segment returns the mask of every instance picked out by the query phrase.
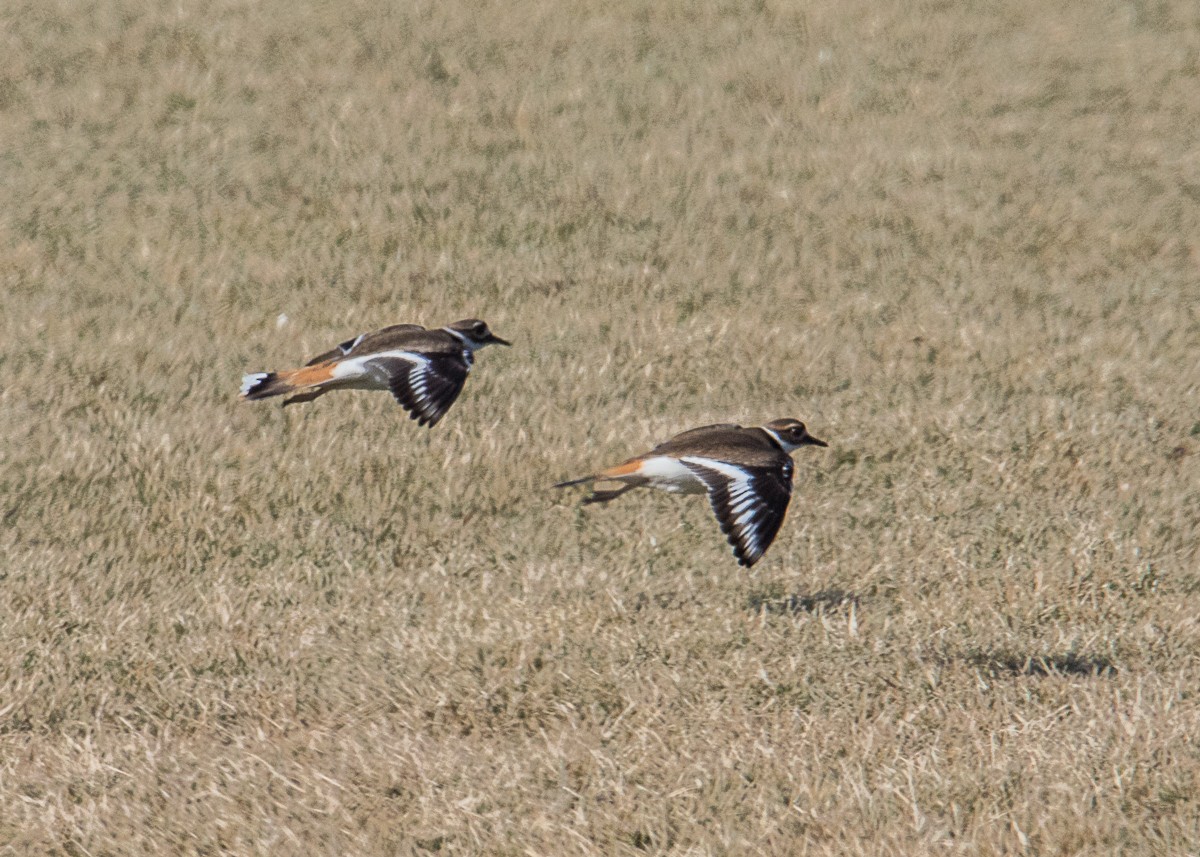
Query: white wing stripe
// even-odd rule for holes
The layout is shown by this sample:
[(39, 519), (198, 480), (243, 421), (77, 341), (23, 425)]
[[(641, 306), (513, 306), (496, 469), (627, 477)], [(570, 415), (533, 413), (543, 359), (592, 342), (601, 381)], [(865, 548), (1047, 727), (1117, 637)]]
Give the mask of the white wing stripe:
[[(724, 461), (696, 456), (681, 456), (680, 460), (690, 465), (703, 468), (725, 479), (726, 511), (735, 538), (742, 546), (742, 553), (749, 562), (754, 562), (766, 551), (763, 542), (765, 522), (773, 511), (758, 490), (751, 473), (733, 464)], [(784, 479), (791, 478), (790, 461), (784, 464)]]
[(681, 460), (704, 467), (717, 472), (729, 479), (735, 485), (733, 490), (755, 494), (749, 480), (749, 474), (740, 467), (719, 460), (695, 456), (682, 456)]
[(334, 365), (332, 372), (334, 378), (342, 379), (347, 378), (357, 378), (366, 375), (375, 375), (387, 371), (372, 365), (374, 361), (390, 359), (400, 359), (418, 365), (429, 364), (428, 358), (421, 354), (408, 351), (397, 350), (374, 353), (340, 361)]

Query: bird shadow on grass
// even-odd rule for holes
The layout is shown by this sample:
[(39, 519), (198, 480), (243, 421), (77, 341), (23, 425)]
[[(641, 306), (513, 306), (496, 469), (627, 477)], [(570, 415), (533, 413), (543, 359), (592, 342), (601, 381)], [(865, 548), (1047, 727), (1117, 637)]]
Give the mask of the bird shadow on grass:
[(1102, 678), (1115, 677), (1118, 671), (1116, 665), (1109, 659), (1101, 655), (1093, 655), (1070, 652), (1059, 654), (1027, 654), (1004, 651), (988, 652), (971, 652), (962, 657), (964, 662), (991, 677), (1016, 676), (1048, 677), (1052, 676)]
[(774, 591), (766, 591), (751, 593), (747, 599), (747, 605), (751, 612), (773, 614), (829, 613), (861, 606), (863, 597), (855, 593), (839, 589), (826, 589), (809, 594), (792, 593), (784, 594)]

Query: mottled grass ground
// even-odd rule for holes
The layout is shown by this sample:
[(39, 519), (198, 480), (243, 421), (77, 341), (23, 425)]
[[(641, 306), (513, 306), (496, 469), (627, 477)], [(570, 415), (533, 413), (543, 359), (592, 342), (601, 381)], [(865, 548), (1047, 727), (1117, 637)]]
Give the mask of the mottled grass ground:
[[(0, 13), (0, 654), (0, 854), (1062, 854), (1194, 854), (1200, 851), (1200, 170), (1200, 11), (1191, 3), (714, 3), (328, 4), (61, 0), (11, 5)], [(766, 559), (748, 573), (736, 566), (702, 501), (647, 494), (588, 509), (546, 487), (700, 423), (802, 417), (832, 448), (799, 454), (793, 511)], [(242, 371), (286, 367), (362, 330), (399, 320), (438, 324), (479, 314), (516, 347), (484, 352), (461, 400), (435, 431), (418, 430), (385, 395), (347, 394), (286, 410), (234, 401)]]

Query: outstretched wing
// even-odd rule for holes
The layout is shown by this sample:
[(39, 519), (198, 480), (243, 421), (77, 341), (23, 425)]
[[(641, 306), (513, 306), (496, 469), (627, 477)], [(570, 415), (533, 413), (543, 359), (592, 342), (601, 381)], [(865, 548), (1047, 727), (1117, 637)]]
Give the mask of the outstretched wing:
[(386, 374), (390, 391), (394, 397), (420, 425), (434, 426), (445, 414), (461, 392), (472, 364), (472, 355), (468, 348), (456, 353), (430, 354), (403, 352), (364, 361), (372, 371), (380, 371)]
[(790, 457), (784, 456), (777, 466), (746, 467), (700, 456), (684, 456), (680, 460), (705, 483), (710, 503), (722, 531), (731, 545), (739, 564), (749, 567), (759, 560), (773, 541), (784, 519), (791, 497), (793, 465)]

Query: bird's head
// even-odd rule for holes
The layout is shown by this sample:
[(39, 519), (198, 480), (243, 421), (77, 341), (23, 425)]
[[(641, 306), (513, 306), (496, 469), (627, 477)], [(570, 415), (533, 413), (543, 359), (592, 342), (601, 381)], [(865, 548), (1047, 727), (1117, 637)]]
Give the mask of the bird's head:
[(762, 428), (775, 438), (788, 454), (802, 445), (812, 445), (820, 447), (827, 447), (828, 443), (811, 435), (802, 421), (789, 418), (772, 420)]

